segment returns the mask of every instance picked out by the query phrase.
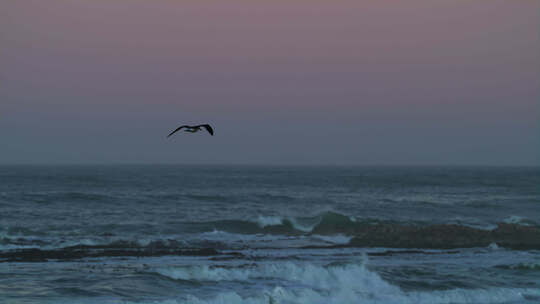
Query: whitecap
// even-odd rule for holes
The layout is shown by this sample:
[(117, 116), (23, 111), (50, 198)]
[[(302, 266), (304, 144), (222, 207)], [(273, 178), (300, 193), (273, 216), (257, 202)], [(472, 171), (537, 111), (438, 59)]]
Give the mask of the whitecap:
[(318, 239), (323, 241), (327, 243), (336, 244), (340, 245), (341, 244), (348, 244), (353, 237), (351, 236), (347, 236), (342, 234), (339, 234), (335, 235), (311, 235), (316, 239)]
[(250, 304), (267, 303), (303, 303), (318, 304), (375, 303), (434, 304), (503, 303), (519, 301), (540, 296), (540, 289), (502, 288), (474, 289), (460, 289), (433, 291), (422, 291), (406, 292), (384, 280), (375, 272), (369, 270), (362, 264), (350, 264), (325, 266), (306, 263), (300, 264), (289, 262), (260, 264), (256, 266), (231, 268), (202, 266), (191, 266), (176, 268), (160, 269), (155, 272), (174, 279), (197, 281), (251, 281), (255, 279), (262, 279), (281, 280), (281, 284), (272, 289), (266, 289), (257, 294), (247, 295), (241, 295), (232, 291), (219, 293), (213, 296), (205, 298), (193, 295), (188, 296), (176, 303), (197, 303), (201, 304), (228, 303), (246, 303)]
[(529, 226), (531, 224), (527, 223), (530, 222), (525, 218), (521, 216), (515, 215), (511, 215), (503, 220), (504, 223), (509, 224), (517, 224), (525, 226)]
[(255, 222), (262, 228), (269, 226), (280, 225), (282, 224), (284, 219), (282, 217), (276, 216), (259, 216), (256, 220)]

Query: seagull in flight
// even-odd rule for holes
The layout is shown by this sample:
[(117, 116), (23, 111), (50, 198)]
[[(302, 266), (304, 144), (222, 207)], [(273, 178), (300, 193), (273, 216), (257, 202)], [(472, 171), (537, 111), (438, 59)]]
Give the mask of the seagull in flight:
[(170, 133), (167, 137), (169, 137), (178, 131), (182, 129), (186, 129), (184, 131), (186, 132), (195, 133), (202, 130), (200, 129), (203, 128), (207, 130), (213, 137), (214, 133), (214, 132), (212, 128), (209, 124), (203, 124), (201, 125), (191, 126), (187, 125), (183, 125), (179, 127)]

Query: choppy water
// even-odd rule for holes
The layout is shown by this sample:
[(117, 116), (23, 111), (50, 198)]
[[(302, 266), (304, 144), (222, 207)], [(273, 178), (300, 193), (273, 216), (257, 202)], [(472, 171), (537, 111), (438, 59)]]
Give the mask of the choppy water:
[(540, 299), (540, 168), (430, 167), (320, 167), (84, 166), (0, 166), (0, 303), (538, 303)]

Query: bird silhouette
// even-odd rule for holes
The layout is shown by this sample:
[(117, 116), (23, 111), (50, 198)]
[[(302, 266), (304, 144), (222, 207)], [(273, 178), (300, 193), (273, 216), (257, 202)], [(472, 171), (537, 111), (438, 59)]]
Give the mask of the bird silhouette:
[(191, 126), (187, 125), (183, 125), (179, 127), (170, 133), (167, 137), (169, 137), (171, 136), (178, 131), (182, 129), (186, 129), (184, 131), (186, 132), (195, 133), (202, 130), (200, 129), (203, 128), (207, 130), (213, 137), (214, 133), (213, 128), (208, 124), (200, 124), (202, 125)]

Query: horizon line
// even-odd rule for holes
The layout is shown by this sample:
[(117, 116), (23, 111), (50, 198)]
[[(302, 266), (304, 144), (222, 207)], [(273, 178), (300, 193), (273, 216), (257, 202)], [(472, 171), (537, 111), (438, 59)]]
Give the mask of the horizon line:
[(210, 166), (217, 166), (230, 167), (234, 166), (245, 167), (476, 167), (519, 168), (540, 168), (540, 164), (478, 164), (466, 163), (456, 164), (434, 163), (425, 164), (415, 163), (408, 164), (374, 163), (370, 164), (366, 163), (322, 163), (318, 164), (304, 163), (261, 163), (257, 162), (251, 163), (188, 163), (166, 162), (143, 162), (139, 163), (133, 162), (60, 162), (56, 163), (0, 163), (0, 167), (35, 166), (51, 167), (58, 166), (58, 167), (65, 166), (187, 166), (197, 167)]

